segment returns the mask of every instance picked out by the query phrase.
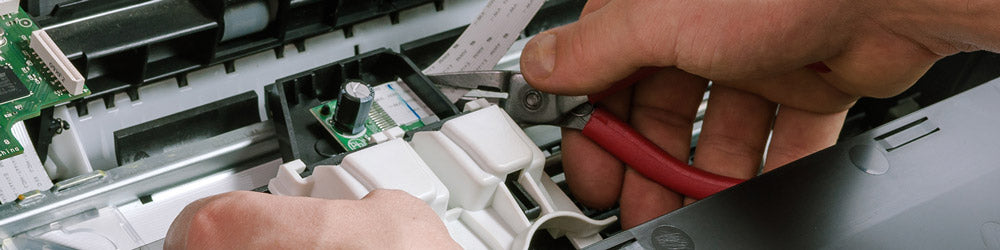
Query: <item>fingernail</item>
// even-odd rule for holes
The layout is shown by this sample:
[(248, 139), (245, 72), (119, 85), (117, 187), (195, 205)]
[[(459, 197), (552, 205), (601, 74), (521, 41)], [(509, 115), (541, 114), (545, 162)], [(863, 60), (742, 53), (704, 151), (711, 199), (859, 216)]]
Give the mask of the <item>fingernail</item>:
[(556, 35), (550, 32), (544, 32), (537, 35), (526, 45), (522, 55), (522, 73), (534, 79), (544, 79), (550, 76), (554, 67), (555, 61), (555, 53)]

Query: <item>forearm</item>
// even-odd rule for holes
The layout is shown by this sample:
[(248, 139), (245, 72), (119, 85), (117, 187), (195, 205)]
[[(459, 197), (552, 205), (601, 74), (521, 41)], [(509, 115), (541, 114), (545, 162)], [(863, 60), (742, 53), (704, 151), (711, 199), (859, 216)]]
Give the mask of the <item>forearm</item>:
[(888, 0), (883, 2), (886, 6), (883, 12), (876, 12), (877, 18), (886, 28), (900, 35), (905, 36), (925, 46), (930, 50), (941, 55), (947, 55), (965, 51), (985, 50), (1000, 52), (1000, 1), (992, 0), (926, 0), (906, 1)]

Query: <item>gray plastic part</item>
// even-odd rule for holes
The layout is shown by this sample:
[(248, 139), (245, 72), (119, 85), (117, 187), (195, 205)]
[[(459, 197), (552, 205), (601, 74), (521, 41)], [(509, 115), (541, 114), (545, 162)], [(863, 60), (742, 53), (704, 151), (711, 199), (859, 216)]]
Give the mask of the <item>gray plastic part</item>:
[[(1000, 160), (1000, 78), (985, 84), (770, 172), (629, 230), (619, 233), (588, 248), (595, 249), (618, 248), (637, 249), (692, 249), (1000, 249)], [(892, 144), (879, 142), (892, 137)]]
[(268, 25), (270, 21), (269, 11), (269, 5), (263, 0), (251, 0), (231, 6), (225, 10), (223, 18), (224, 22), (223, 35), (220, 41), (226, 41), (244, 36), (264, 30)]
[(114, 96), (113, 107), (107, 108), (104, 102), (94, 101), (87, 103), (88, 115), (79, 117), (74, 106), (69, 109), (81, 142), (94, 169), (108, 170), (117, 166), (112, 132), (216, 101), (251, 90), (258, 93), (261, 119), (266, 121), (263, 87), (280, 78), (355, 55), (355, 45), (361, 53), (387, 47), (398, 51), (400, 44), (466, 25), (475, 18), (485, 5), (486, 1), (445, 0), (445, 9), (436, 12), (434, 5), (430, 4), (399, 12), (400, 23), (392, 24), (389, 17), (377, 18), (354, 26), (352, 38), (345, 38), (342, 29), (304, 40), (306, 51), (298, 52), (293, 45), (284, 46), (284, 58), (277, 58), (272, 50), (234, 60), (235, 71), (227, 74), (222, 64), (192, 72), (187, 75), (188, 85), (180, 88), (174, 78), (144, 86), (138, 90), (141, 98), (133, 102), (124, 92)]

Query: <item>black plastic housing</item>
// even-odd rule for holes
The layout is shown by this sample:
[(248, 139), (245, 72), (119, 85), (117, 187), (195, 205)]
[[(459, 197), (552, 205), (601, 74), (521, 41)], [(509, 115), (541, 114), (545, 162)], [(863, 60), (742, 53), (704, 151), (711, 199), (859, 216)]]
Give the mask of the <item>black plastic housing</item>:
[(443, 0), (379, 0), (357, 1), (345, 0), (340, 2), (337, 6), (336, 17), (338, 21), (335, 28), (344, 30), (345, 36), (349, 37), (353, 36), (352, 25), (358, 23), (377, 17), (388, 15), (392, 24), (400, 23), (398, 11), (411, 8), (433, 2), (437, 11), (444, 9)]
[[(87, 115), (85, 103), (125, 91), (133, 99), (139, 99), (137, 88), (145, 84), (173, 77), (182, 85), (186, 83), (184, 73), (216, 64), (226, 64), (227, 71), (234, 71), (232, 60), (273, 48), (277, 57), (282, 57), (284, 45), (295, 44), (299, 51), (305, 50), (304, 39), (329, 32), (335, 29), (344, 29), (346, 36), (351, 36), (351, 26), (357, 23), (387, 15), (397, 24), (399, 11), (431, 3), (439, 10), (444, 8), (442, 0), (389, 0), (367, 1), (305, 0), (106, 0), (99, 1), (78, 0), (24, 0), (21, 4), (23, 8), (33, 14), (38, 25), (45, 29), (85, 77), (93, 95), (75, 102), (80, 115)], [(227, 9), (250, 1), (265, 1), (270, 10), (266, 27), (261, 31), (225, 41), (221, 40), (226, 21), (224, 16)]]
[(337, 156), (345, 151), (315, 118), (308, 110), (324, 102), (336, 99), (342, 85), (349, 79), (360, 79), (373, 85), (401, 79), (434, 114), (443, 120), (459, 114), (458, 110), (407, 57), (386, 49), (380, 49), (309, 70), (277, 80), (273, 88), (268, 90), (266, 99), (270, 118), (274, 123), (280, 146), (283, 159), (287, 161), (301, 159), (308, 167), (322, 160)]
[(177, 148), (185, 144), (206, 139), (246, 126), (260, 122), (258, 99), (256, 92), (248, 91), (237, 95), (140, 124), (119, 130), (113, 132), (114, 139), (116, 159), (119, 166), (168, 151), (172, 148)]

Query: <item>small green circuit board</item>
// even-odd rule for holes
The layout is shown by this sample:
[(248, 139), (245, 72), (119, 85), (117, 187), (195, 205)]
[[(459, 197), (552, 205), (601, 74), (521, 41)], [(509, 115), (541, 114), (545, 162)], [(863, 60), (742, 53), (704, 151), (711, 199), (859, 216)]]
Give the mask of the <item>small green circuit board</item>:
[(408, 124), (398, 125), (383, 108), (378, 103), (374, 102), (369, 112), (367, 121), (365, 123), (365, 130), (357, 135), (348, 135), (338, 132), (334, 127), (334, 111), (327, 115), (323, 115), (321, 110), (324, 106), (328, 106), (330, 110), (336, 110), (336, 100), (334, 100), (309, 109), (310, 111), (331, 135), (333, 135), (339, 144), (343, 146), (348, 152), (357, 150), (368, 146), (372, 135), (377, 134), (394, 127), (399, 127), (404, 131), (410, 131), (424, 126), (423, 122), (419, 120)]
[(3, 33), (0, 37), (0, 160), (21, 154), (24, 150), (20, 143), (12, 136), (11, 127), (17, 122), (38, 116), (41, 110), (62, 103), (91, 94), (88, 88), (84, 87), (82, 93), (75, 95), (71, 94), (64, 88), (59, 79), (40, 57), (30, 46), (32, 32), (39, 29), (22, 9), (17, 12), (0, 16), (0, 22)]

